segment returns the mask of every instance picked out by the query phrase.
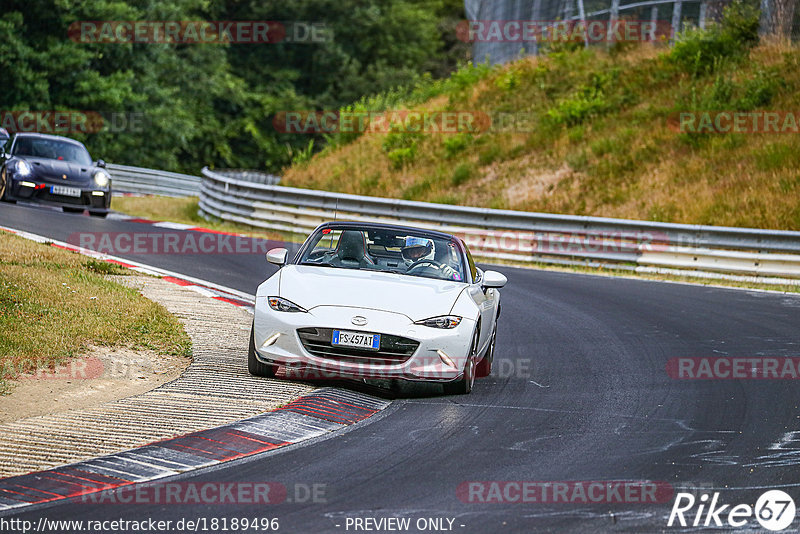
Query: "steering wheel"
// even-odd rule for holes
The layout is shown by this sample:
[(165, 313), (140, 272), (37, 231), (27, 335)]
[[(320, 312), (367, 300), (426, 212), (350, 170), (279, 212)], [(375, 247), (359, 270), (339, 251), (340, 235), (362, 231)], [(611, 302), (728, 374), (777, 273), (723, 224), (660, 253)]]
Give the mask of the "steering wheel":
[(406, 272), (408, 272), (424, 264), (428, 264), (432, 266), (437, 269), (441, 269), (442, 265), (438, 262), (428, 259), (420, 259), (413, 263), (408, 268)]

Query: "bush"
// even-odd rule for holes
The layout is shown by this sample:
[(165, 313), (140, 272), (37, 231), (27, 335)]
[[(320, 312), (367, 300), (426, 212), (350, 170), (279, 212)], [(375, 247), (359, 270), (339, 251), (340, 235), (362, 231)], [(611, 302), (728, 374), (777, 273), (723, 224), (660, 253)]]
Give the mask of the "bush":
[(669, 61), (681, 70), (695, 77), (709, 74), (717, 70), (723, 61), (741, 59), (758, 41), (759, 10), (738, 0), (726, 7), (721, 25), (714, 25), (706, 29), (691, 28), (681, 33), (672, 49), (667, 56)]
[(489, 146), (479, 154), (479, 163), (482, 165), (488, 165), (492, 163), (501, 157), (502, 153), (502, 147), (498, 144), (493, 144)]
[(392, 150), (387, 154), (387, 156), (393, 169), (398, 170), (414, 162), (416, 154), (416, 145), (406, 148), (400, 148)]
[(462, 163), (456, 167), (451, 178), (451, 184), (454, 186), (458, 186), (468, 181), (472, 177), (474, 169), (471, 164), (467, 163)]
[(417, 147), (417, 134), (395, 131), (388, 134), (383, 142), (382, 147), (388, 158), (393, 169), (400, 169), (412, 163), (415, 159)]
[(445, 152), (445, 157), (449, 160), (467, 148), (473, 142), (473, 135), (463, 132), (445, 137), (443, 144)]

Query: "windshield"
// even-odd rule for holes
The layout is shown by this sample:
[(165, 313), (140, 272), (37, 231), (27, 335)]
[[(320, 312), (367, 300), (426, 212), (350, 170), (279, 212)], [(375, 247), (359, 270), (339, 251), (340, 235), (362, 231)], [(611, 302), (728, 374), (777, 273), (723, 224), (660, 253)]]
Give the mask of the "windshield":
[(406, 275), (455, 281), (464, 281), (466, 271), (456, 242), (452, 239), (433, 237), (421, 231), (418, 233), (409, 231), (386, 228), (334, 228), (322, 229), (311, 236), (302, 256), (299, 260), (299, 264), (351, 269), (390, 272)]
[(28, 137), (21, 137), (16, 140), (13, 149), (13, 155), (20, 156), (27, 156), (46, 159), (53, 159), (76, 163), (80, 165), (88, 166), (92, 164), (91, 158), (87, 150), (82, 146), (72, 143), (51, 139)]

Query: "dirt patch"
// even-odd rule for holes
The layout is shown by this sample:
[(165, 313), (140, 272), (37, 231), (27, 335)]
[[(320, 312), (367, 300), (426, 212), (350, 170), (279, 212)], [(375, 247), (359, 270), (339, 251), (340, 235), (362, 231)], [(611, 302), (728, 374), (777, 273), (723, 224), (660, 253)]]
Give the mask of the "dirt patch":
[(152, 351), (136, 351), (128, 349), (91, 346), (83, 356), (76, 358), (53, 370), (43, 370), (36, 373), (24, 375), (13, 381), (11, 394), (0, 397), (0, 424), (30, 417), (68, 412), (72, 410), (91, 408), (110, 401), (126, 398), (147, 392), (180, 376), (190, 363), (192, 359), (178, 356), (160, 355)]
[(525, 173), (516, 181), (507, 185), (504, 194), (508, 206), (512, 209), (524, 205), (530, 201), (538, 199), (549, 194), (553, 188), (562, 180), (568, 177), (572, 174), (572, 170), (566, 163), (563, 166), (555, 171), (549, 171), (541, 172), (532, 167), (527, 169)]

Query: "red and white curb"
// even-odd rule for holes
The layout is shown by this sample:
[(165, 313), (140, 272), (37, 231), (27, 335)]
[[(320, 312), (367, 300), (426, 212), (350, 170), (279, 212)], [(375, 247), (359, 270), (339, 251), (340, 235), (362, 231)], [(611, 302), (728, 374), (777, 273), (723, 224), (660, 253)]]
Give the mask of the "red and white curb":
[(197, 432), (147, 445), (143, 447), (42, 471), (0, 480), (0, 513), (22, 507), (82, 496), (172, 476), (295, 444), (337, 431), (364, 420), (387, 407), (390, 402), (361, 393), (331, 388), (321, 388), (301, 397), (276, 410), (216, 428)]
[[(74, 252), (102, 261), (122, 266), (134, 271), (163, 278), (165, 280), (182, 286), (214, 299), (223, 301), (250, 310), (254, 304), (255, 300), (254, 296), (238, 290), (157, 267), (102, 253), (96, 251), (28, 232), (6, 227), (0, 225), (0, 230), (5, 231), (26, 239)], [(174, 223), (160, 223), (164, 224), (176, 224)]]

